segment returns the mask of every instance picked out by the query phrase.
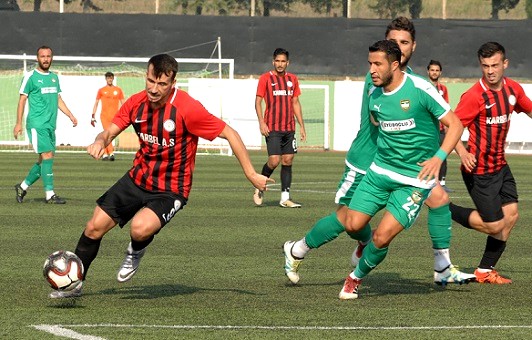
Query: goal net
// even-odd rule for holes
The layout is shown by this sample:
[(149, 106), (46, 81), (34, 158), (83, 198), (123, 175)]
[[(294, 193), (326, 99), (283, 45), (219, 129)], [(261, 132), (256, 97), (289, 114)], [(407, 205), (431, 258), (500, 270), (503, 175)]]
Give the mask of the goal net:
[[(58, 152), (71, 151), (84, 151), (102, 129), (98, 118), (99, 108), (96, 116), (98, 123), (95, 128), (90, 125), (91, 116), (95, 101), (97, 90), (106, 85), (104, 74), (109, 71), (115, 73), (115, 82), (123, 91), (126, 98), (144, 89), (146, 69), (149, 58), (74, 57), (64, 56), (54, 56), (54, 61), (50, 70), (58, 74), (60, 81), (63, 99), (78, 120), (78, 126), (74, 128), (69, 119), (60, 111), (58, 115), (56, 137)], [(20, 151), (31, 150), (23, 123), (23, 135), (15, 139), (13, 135), (21, 82), (25, 73), (35, 68), (36, 62), (34, 56), (18, 55), (0, 55), (0, 150), (9, 150)], [(187, 90), (190, 79), (234, 79), (234, 59), (194, 58), (176, 58), (179, 64), (179, 70), (177, 78), (178, 87), (182, 87)], [(131, 126), (114, 141), (117, 152), (126, 151), (135, 151), (138, 147), (138, 140)], [(222, 146), (223, 142), (213, 143), (201, 143), (200, 149), (211, 152), (224, 152), (227, 148)]]

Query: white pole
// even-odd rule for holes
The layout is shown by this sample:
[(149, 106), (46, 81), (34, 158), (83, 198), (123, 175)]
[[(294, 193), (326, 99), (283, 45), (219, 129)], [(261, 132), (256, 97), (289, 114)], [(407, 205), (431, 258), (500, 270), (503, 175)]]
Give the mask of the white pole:
[[(217, 39), (218, 55), (218, 59), (220, 59), (222, 58), (221, 47), (221, 37), (218, 37)], [(222, 65), (223, 64), (219, 63), (219, 79), (222, 79)]]
[(251, 4), (250, 5), (250, 16), (253, 17), (255, 16), (255, 8), (256, 4), (255, 0), (250, 0)]
[(60, 6), (59, 7), (59, 11), (60, 13), (64, 13), (64, 0), (60, 0), (59, 2)]
[(155, 14), (158, 14), (159, 12), (159, 0), (155, 0)]
[(23, 65), (24, 73), (28, 72), (27, 71), (27, 66), (26, 53), (23, 53)]
[(351, 18), (351, 0), (347, 0), (347, 18)]
[(442, 0), (442, 19), (445, 20), (447, 19), (446, 10), (446, 0)]

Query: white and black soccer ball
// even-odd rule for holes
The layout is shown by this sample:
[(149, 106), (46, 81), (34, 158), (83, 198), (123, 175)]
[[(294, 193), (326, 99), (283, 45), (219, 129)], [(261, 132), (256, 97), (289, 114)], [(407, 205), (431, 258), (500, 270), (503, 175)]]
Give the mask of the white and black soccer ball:
[(43, 274), (45, 278), (53, 289), (66, 291), (74, 289), (82, 282), (84, 271), (83, 264), (77, 255), (72, 252), (60, 250), (49, 255), (44, 263)]

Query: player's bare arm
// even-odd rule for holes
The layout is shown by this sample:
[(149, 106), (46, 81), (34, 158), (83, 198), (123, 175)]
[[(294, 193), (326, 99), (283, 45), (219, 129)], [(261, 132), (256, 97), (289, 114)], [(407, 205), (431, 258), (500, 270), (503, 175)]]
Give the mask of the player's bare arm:
[(19, 138), (17, 137), (22, 134), (22, 122), (24, 110), (26, 103), (28, 97), (26, 95), (22, 94), (21, 94), (19, 98), (19, 100), (17, 108), (17, 118), (15, 126), (13, 132), (15, 140)]
[(293, 108), (294, 110), (294, 114), (298, 123), (300, 126), (300, 137), (301, 141), (305, 142), (306, 140), (306, 132), (303, 118), (301, 105), (298, 97), (296, 97), (292, 99)]
[(71, 121), (74, 127), (76, 127), (78, 122), (77, 123), (77, 119), (68, 108), (60, 95), (58, 95), (58, 107)]
[(433, 178), (438, 178), (440, 168), (443, 161), (454, 148), (460, 139), (463, 132), (463, 127), (460, 120), (451, 109), (440, 121), (443, 125), (448, 127), (448, 131), (437, 153), (431, 158), (421, 163), (422, 168), (418, 175), (418, 179), (423, 180), (430, 180)]
[(268, 182), (274, 183), (274, 180), (257, 173), (254, 168), (249, 157), (247, 150), (238, 133), (227, 124), (218, 137), (226, 139), (229, 143), (231, 147), (243, 170), (246, 177), (253, 185), (253, 186), (262, 191), (266, 191), (266, 186)]
[(87, 147), (87, 151), (89, 155), (96, 159), (100, 159), (103, 155), (107, 146), (119, 135), (121, 131), (119, 127), (112, 122), (108, 128), (101, 132), (97, 135), (94, 142)]
[(264, 117), (262, 109), (262, 102), (263, 98), (259, 96), (256, 96), (255, 105), (256, 113), (258, 118), (259, 126), (260, 131), (263, 136), (268, 137), (269, 135), (269, 130), (267, 125), (264, 120)]

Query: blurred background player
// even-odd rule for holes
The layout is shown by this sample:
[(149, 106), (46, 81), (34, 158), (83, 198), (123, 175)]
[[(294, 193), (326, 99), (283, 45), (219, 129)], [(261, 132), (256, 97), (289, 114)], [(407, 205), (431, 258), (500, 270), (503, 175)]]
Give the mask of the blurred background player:
[(510, 279), (503, 277), (494, 269), (504, 250), (511, 231), (518, 220), (518, 195), (515, 180), (505, 158), (506, 139), (510, 125), (511, 112), (523, 112), (532, 117), (532, 102), (526, 95), (521, 85), (503, 74), (509, 63), (503, 46), (496, 42), (487, 42), (479, 48), (477, 55), (483, 77), (462, 95), (455, 112), (469, 132), (469, 138), (466, 149), (461, 142), (457, 144), (456, 150), (461, 160), (461, 172), (466, 187), (477, 209), (467, 208), (451, 204), (450, 208), (453, 220), (468, 228), (483, 232), (488, 235), (483, 256), (475, 272), (477, 281), (481, 283), (504, 284), (513, 283)]
[[(114, 74), (108, 71), (105, 75), (106, 85), (98, 90), (92, 114), (91, 124), (94, 128), (96, 123), (95, 115), (98, 107), (98, 103), (101, 101), (100, 121), (104, 130), (110, 125), (114, 116), (124, 101), (124, 95), (121, 88), (113, 84), (114, 78)], [(115, 161), (114, 148), (111, 142), (105, 150), (102, 160)]]
[(25, 179), (19, 184), (15, 185), (17, 203), (22, 203), (28, 188), (42, 177), (45, 194), (45, 201), (50, 204), (63, 204), (67, 202), (54, 193), (54, 179), (53, 166), (56, 147), (56, 128), (58, 109), (62, 111), (71, 121), (75, 128), (77, 121), (60, 96), (61, 90), (58, 76), (49, 70), (53, 60), (53, 53), (51, 48), (47, 46), (40, 46), (37, 51), (37, 68), (27, 73), (24, 77), (19, 91), (20, 95), (17, 110), (17, 119), (13, 132), (16, 140), (22, 133), (22, 121), (26, 102), (29, 101), (29, 108), (26, 120), (26, 129), (29, 140), (35, 152), (39, 155), (37, 163), (33, 165)]
[[(295, 135), (295, 117), (300, 127), (300, 141), (306, 141), (306, 135), (302, 113), (302, 109), (298, 98), (301, 93), (297, 76), (286, 71), (289, 64), (289, 52), (282, 48), (277, 48), (273, 53), (273, 63), (274, 69), (263, 74), (259, 79), (256, 95), (255, 107), (261, 134), (265, 137), (268, 155), (268, 160), (262, 168), (262, 175), (269, 177), (281, 162), (281, 193), (280, 206), (287, 208), (300, 208), (300, 204), (293, 201), (290, 196), (290, 190), (292, 179), (292, 165), (295, 153), (297, 153), (297, 143)], [(253, 198), (256, 205), (262, 205), (264, 192), (256, 189)], [(262, 103), (263, 99), (266, 107), (263, 114)]]
[[(430, 60), (430, 61), (427, 67), (427, 71), (429, 79), (431, 82), (437, 89), (440, 94), (444, 99), (449, 104), (449, 99), (447, 87), (439, 81), (442, 73), (442, 67), (441, 63), (437, 60)], [(441, 185), (447, 192), (452, 192), (446, 185), (447, 163), (447, 158), (443, 163), (440, 169), (440, 173), (438, 178)], [(440, 145), (445, 137), (446, 127), (440, 123)]]

